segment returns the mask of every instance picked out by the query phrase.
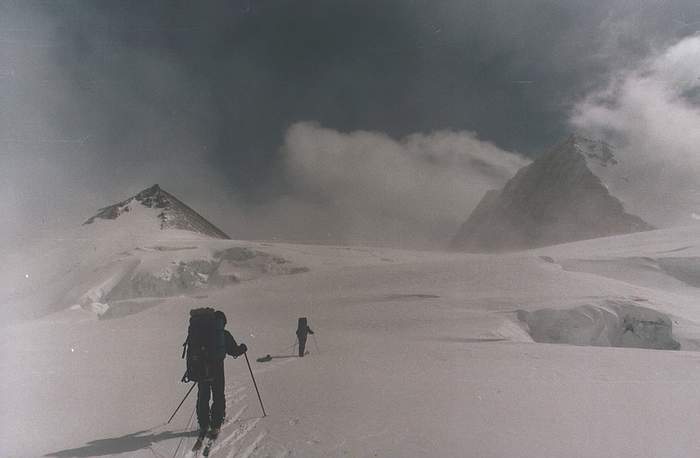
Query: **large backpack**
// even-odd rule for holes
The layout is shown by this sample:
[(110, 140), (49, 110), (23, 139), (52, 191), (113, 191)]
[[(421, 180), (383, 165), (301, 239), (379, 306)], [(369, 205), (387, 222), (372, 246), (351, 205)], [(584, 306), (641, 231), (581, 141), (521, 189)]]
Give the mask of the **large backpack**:
[(226, 356), (225, 321), (219, 314), (215, 314), (215, 309), (206, 307), (190, 310), (190, 319), (187, 338), (183, 346), (183, 359), (186, 355), (186, 371), (181, 381), (186, 382), (192, 381), (196, 382), (213, 380), (213, 369), (216, 363), (223, 360)]

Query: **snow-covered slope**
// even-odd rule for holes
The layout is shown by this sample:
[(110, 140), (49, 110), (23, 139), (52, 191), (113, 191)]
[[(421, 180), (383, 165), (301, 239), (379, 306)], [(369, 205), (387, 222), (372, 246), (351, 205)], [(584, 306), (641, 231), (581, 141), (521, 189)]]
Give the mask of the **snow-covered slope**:
[(622, 203), (610, 193), (600, 176), (611, 176), (607, 171), (617, 165), (611, 147), (605, 143), (593, 141), (577, 135), (573, 135), (521, 170), (499, 191), (488, 191), (454, 238), (451, 246), (456, 249), (474, 252), (506, 251), (647, 230), (652, 227), (639, 218), (625, 212)]
[(191, 208), (169, 193), (160, 188), (157, 183), (126, 200), (99, 210), (97, 214), (85, 221), (84, 225), (91, 224), (98, 219), (109, 220), (114, 220), (138, 207), (144, 207), (158, 210), (156, 217), (160, 223), (160, 230), (176, 229), (192, 232), (213, 238), (230, 239), (230, 237), (204, 218)]
[[(700, 290), (689, 281), (700, 257), (700, 228), (682, 228), (598, 239), (504, 255), (397, 251), (377, 248), (317, 246), (206, 240), (219, 251), (260, 252), (309, 269), (294, 275), (263, 275), (240, 283), (167, 297), (137, 313), (102, 320), (86, 309), (67, 309), (39, 319), (4, 326), (0, 339), (0, 365), (6, 388), (0, 393), (0, 449), (2, 456), (185, 456), (192, 444), (194, 393), (170, 424), (164, 424), (189, 387), (178, 383), (184, 369), (180, 354), (190, 307), (214, 306), (227, 312), (230, 331), (250, 348), (249, 356), (268, 416), (263, 418), (244, 359), (226, 361), (228, 417), (213, 456), (230, 457), (332, 456), (447, 457), (691, 457), (700, 449), (700, 356), (695, 351), (700, 340)], [(303, 360), (294, 356), (296, 318), (305, 315), (316, 334), (306, 345), (310, 353)], [(618, 348), (599, 345), (637, 346), (646, 335), (656, 342), (678, 342), (682, 351)], [(561, 316), (570, 326), (555, 327), (570, 345), (536, 343)], [(652, 265), (675, 265), (676, 270), (640, 269), (640, 258)], [(182, 248), (194, 245), (182, 240), (156, 245)], [(613, 326), (632, 315), (630, 330)], [(257, 363), (255, 357), (272, 354), (271, 362)], [(190, 252), (153, 250), (149, 254)]]
[(156, 185), (117, 205), (103, 210), (83, 225), (62, 233), (54, 233), (32, 246), (18, 247), (3, 255), (5, 261), (0, 267), (0, 310), (5, 319), (37, 317), (73, 306), (78, 306), (102, 315), (128, 314), (158, 303), (162, 298), (248, 280), (264, 275), (296, 273), (305, 269), (261, 251), (251, 251), (226, 242), (222, 237), (209, 233), (212, 226)]

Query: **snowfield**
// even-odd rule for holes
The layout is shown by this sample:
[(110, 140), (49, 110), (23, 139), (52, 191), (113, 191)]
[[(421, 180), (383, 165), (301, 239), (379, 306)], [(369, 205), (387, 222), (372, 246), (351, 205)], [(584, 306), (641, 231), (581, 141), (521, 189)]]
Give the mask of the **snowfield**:
[[(194, 441), (196, 389), (170, 424), (164, 424), (189, 388), (179, 382), (185, 367), (180, 355), (191, 307), (215, 306), (227, 313), (230, 333), (250, 348), (248, 354), (268, 416), (263, 418), (244, 358), (226, 360), (227, 418), (212, 456), (231, 457), (654, 457), (700, 457), (700, 247), (700, 228), (678, 228), (598, 239), (503, 255), (460, 254), (363, 247), (317, 246), (195, 238), (179, 231), (154, 233), (137, 227), (133, 231), (150, 237), (124, 236), (126, 224), (99, 241), (86, 232), (30, 247), (4, 264), (0, 303), (5, 313), (22, 307), (41, 311), (38, 318), (5, 321), (0, 339), (0, 370), (4, 377), (0, 400), (0, 455), (10, 457), (187, 456)], [(307, 358), (293, 356), (297, 317), (306, 315), (316, 335), (309, 339)], [(272, 354), (272, 361), (258, 364), (256, 357)]]

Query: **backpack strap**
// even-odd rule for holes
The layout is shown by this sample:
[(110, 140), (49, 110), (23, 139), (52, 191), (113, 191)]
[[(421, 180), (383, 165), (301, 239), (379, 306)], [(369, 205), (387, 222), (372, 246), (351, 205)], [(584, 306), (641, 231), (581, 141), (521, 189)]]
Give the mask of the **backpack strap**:
[(182, 357), (180, 358), (184, 359), (186, 354), (187, 346), (189, 342), (189, 334), (185, 342), (182, 344), (183, 348)]
[[(183, 346), (182, 358), (184, 359), (186, 354), (187, 347), (189, 342), (189, 334), (187, 338), (185, 341), (182, 346)], [(186, 370), (181, 379), (181, 382), (188, 383), (190, 381), (188, 377), (188, 371)]]

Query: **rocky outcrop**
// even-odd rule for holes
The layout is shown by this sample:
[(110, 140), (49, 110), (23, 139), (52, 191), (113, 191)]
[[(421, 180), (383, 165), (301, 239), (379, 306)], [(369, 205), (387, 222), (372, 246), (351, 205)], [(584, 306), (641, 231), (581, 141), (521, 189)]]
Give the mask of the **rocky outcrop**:
[(568, 139), (523, 168), (499, 191), (489, 190), (450, 243), (453, 249), (475, 252), (490, 252), (516, 250), (653, 229), (654, 228), (638, 217), (626, 213), (621, 202), (609, 193), (608, 189), (592, 170), (617, 165), (612, 148), (607, 144), (572, 135)]
[(97, 219), (116, 219), (124, 213), (131, 211), (133, 205), (141, 205), (145, 207), (162, 210), (157, 214), (161, 229), (179, 229), (198, 233), (209, 237), (221, 239), (231, 239), (228, 235), (208, 221), (198, 213), (178, 199), (155, 184), (126, 200), (99, 210), (97, 214), (85, 221), (84, 225), (91, 224)]

